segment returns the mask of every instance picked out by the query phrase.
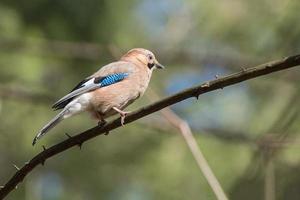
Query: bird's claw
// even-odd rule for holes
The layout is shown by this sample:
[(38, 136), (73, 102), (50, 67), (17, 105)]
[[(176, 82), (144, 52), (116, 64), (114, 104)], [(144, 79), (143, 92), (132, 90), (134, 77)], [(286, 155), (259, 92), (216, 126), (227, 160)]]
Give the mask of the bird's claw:
[(104, 120), (100, 120), (99, 122), (98, 120), (98, 125), (99, 127), (103, 127), (107, 122)]
[(126, 114), (127, 115), (131, 112), (127, 111), (122, 111), (121, 113), (120, 111), (121, 121), (121, 125), (124, 126)]
[(125, 119), (126, 115), (130, 113), (129, 111), (123, 111), (116, 107), (113, 107), (114, 110), (120, 114), (121, 118), (121, 125), (124, 126)]

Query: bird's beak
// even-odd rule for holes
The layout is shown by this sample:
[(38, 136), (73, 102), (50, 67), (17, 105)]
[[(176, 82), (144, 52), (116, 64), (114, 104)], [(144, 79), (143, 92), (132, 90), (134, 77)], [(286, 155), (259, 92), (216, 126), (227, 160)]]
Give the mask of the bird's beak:
[(165, 69), (165, 67), (161, 64), (158, 62), (155, 63), (156, 68), (161, 69)]

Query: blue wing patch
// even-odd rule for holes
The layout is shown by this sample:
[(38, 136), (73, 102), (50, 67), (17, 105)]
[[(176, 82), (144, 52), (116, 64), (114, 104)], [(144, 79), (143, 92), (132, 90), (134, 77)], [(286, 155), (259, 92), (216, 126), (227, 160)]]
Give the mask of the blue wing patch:
[(126, 78), (127, 76), (128, 78), (129, 73), (115, 73), (117, 74), (112, 74), (101, 78), (96, 81), (96, 80), (95, 78), (95, 83), (99, 83), (101, 87), (105, 87), (106, 86), (111, 85), (120, 81)]
[(78, 84), (71, 92), (56, 102), (52, 107), (56, 110), (64, 108), (67, 104), (71, 102), (75, 97), (95, 89), (111, 85), (121, 81), (130, 75), (128, 74), (130, 73), (117, 73), (109, 75), (108, 75), (104, 77), (99, 77), (86, 79)]

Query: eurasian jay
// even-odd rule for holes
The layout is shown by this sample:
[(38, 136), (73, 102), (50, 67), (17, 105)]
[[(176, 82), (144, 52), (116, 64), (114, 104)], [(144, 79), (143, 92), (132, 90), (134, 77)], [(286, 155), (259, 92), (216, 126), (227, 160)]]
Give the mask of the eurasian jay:
[(152, 52), (148, 50), (140, 48), (136, 48), (127, 52), (119, 61), (108, 64), (103, 67), (91, 76), (82, 81), (68, 94), (56, 102), (52, 107), (55, 111), (61, 109), (63, 110), (58, 114), (47, 124), (39, 131), (33, 141), (33, 145), (51, 129), (64, 119), (71, 117), (84, 111), (88, 111), (92, 116), (98, 120), (98, 125), (101, 126), (106, 123), (105, 119), (115, 114), (119, 113), (121, 117), (121, 123), (123, 126), (125, 117), (129, 112), (122, 110), (138, 98), (142, 96), (148, 86), (153, 70), (157, 68), (162, 70), (164, 67), (157, 60)]

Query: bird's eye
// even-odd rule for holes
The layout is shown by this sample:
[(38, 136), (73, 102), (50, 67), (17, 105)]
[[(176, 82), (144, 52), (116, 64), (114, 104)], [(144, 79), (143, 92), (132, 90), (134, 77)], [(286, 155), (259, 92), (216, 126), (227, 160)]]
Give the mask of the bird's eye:
[(148, 55), (149, 59), (152, 60), (153, 58), (153, 56), (152, 55)]

